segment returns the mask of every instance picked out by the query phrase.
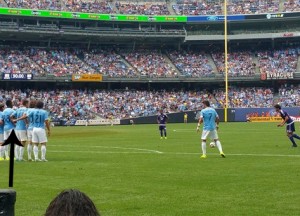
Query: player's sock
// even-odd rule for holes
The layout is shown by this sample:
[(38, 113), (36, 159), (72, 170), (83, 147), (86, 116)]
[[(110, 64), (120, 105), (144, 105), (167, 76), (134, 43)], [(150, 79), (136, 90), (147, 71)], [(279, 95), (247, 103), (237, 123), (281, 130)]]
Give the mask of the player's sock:
[(293, 134), (292, 137), (293, 137), (300, 140), (300, 136), (296, 135), (298, 134)]
[(219, 140), (215, 141), (215, 142), (220, 153), (224, 152), (222, 150), (222, 146), (220, 141)]
[(19, 159), (22, 160), (23, 160), (24, 151), (24, 147), (20, 147), (19, 150)]
[(167, 131), (165, 129), (164, 132), (165, 137), (167, 137)]
[(163, 137), (163, 130), (160, 130), (161, 137)]
[(206, 155), (206, 142), (204, 141), (202, 141), (202, 151), (203, 155)]
[(293, 136), (292, 136), (288, 138), (290, 139), (290, 140), (293, 144), (293, 146), (297, 146), (297, 145), (294, 140)]
[(27, 149), (28, 155), (28, 159), (31, 159), (32, 149), (32, 145), (30, 144), (28, 144)]
[(38, 158), (38, 146), (34, 145), (33, 150), (35, 160), (39, 159)]
[(4, 147), (2, 146), (0, 146), (0, 158), (3, 158), (4, 156)]
[(4, 151), (6, 159), (7, 158), (9, 158), (9, 154), (8, 151), (10, 144), (5, 146), (4, 147)]
[(44, 160), (45, 159), (46, 151), (46, 147), (47, 146), (43, 145), (41, 147), (41, 159)]
[(19, 159), (19, 147), (20, 146), (16, 145), (14, 151), (15, 157), (18, 161)]

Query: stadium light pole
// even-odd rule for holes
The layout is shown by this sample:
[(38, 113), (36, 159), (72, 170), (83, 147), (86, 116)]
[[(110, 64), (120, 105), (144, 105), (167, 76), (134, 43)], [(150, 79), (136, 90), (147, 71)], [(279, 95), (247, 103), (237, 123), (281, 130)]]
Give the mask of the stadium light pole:
[(228, 49), (227, 44), (228, 46), (227, 35), (227, 0), (224, 0), (224, 46), (225, 44), (224, 48), (225, 72), (225, 98), (224, 115), (224, 121), (227, 122), (228, 118), (227, 114), (228, 102)]

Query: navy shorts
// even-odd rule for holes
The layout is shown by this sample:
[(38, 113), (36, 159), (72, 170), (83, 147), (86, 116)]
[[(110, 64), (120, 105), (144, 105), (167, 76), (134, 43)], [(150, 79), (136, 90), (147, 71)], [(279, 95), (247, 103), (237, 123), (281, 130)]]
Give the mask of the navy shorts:
[(294, 123), (292, 123), (286, 126), (286, 131), (289, 132), (295, 132), (295, 127)]
[(166, 128), (166, 126), (159, 126), (159, 130), (165, 130)]

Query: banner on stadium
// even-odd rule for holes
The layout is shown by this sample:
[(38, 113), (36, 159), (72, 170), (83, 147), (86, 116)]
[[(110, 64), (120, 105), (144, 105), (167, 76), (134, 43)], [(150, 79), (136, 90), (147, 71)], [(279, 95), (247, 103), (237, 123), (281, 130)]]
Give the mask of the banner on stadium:
[(33, 75), (30, 73), (3, 73), (2, 79), (5, 80), (31, 80), (33, 79)]
[(277, 79), (275, 80), (282, 79), (292, 79), (294, 78), (293, 73), (294, 72), (263, 72), (265, 73), (261, 73), (261, 80), (272, 80)]
[(95, 120), (77, 120), (75, 123), (76, 126), (89, 126), (94, 125), (92, 126), (99, 125), (112, 125), (110, 124), (119, 125), (120, 123), (120, 119), (112, 119), (114, 120), (106, 119), (99, 119)]
[(280, 117), (275, 116), (271, 116), (269, 117), (250, 117), (249, 120), (251, 122), (278, 122), (282, 121), (282, 118)]
[(78, 81), (81, 82), (79, 81), (97, 82), (101, 82), (102, 80), (102, 74), (83, 74), (77, 75), (79, 74), (73, 74), (72, 77), (72, 81), (76, 81), (74, 82)]

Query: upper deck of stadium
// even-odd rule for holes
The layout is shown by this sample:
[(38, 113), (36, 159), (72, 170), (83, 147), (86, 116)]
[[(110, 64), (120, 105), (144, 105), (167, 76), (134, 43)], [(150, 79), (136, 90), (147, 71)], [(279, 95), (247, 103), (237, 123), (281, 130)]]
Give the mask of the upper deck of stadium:
[[(0, 7), (47, 10), (76, 12), (95, 13), (109, 14), (154, 15), (223, 15), (225, 10), (224, 1), (220, 0), (170, 0), (131, 1), (126, 1), (108, 0), (104, 1), (96, 0), (30, 0), (0, 0)], [(229, 15), (238, 14), (259, 14), (266, 13), (289, 12), (295, 12), (300, 11), (300, 1), (298, 0), (227, 0), (227, 12)]]

